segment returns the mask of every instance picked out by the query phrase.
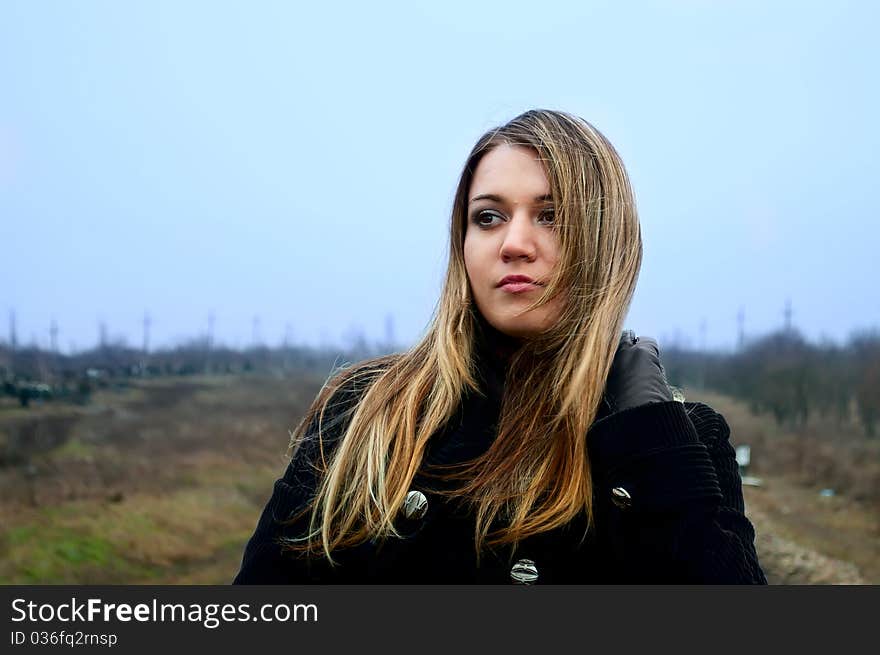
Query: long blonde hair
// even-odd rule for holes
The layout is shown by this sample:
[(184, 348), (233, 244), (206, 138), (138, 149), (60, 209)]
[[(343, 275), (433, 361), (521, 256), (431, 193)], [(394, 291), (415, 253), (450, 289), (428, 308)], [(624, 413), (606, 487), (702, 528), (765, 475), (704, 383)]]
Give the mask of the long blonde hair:
[[(321, 455), (312, 459), (318, 482), (314, 497), (291, 522), (310, 512), (308, 532), (287, 542), (289, 550), (323, 553), (331, 564), (333, 550), (398, 535), (394, 523), (431, 439), (454, 414), (468, 389), (481, 394), (475, 363), (476, 310), (465, 267), (463, 250), (470, 184), (480, 159), (493, 148), (504, 143), (533, 148), (545, 165), (555, 210), (560, 252), (559, 264), (534, 307), (541, 306), (561, 292), (567, 300), (557, 324), (526, 342), (509, 357), (496, 439), (482, 456), (450, 471), (446, 479), (463, 481), (453, 492), (470, 504), (476, 518), (475, 545), (478, 562), (483, 546), (510, 544), (513, 548), (525, 537), (564, 525), (583, 513), (588, 527), (593, 521), (592, 485), (586, 435), (595, 419), (643, 258), (640, 228), (632, 190), (622, 160), (607, 139), (587, 121), (564, 112), (534, 109), (484, 134), (471, 150), (460, 177), (451, 214), (448, 268), (438, 308), (425, 337), (408, 351), (370, 360), (338, 373), (324, 387), (291, 437), (293, 453), (310, 439)], [(357, 391), (341, 428), (337, 414), (333, 453), (325, 458), (324, 411), (345, 388)]]

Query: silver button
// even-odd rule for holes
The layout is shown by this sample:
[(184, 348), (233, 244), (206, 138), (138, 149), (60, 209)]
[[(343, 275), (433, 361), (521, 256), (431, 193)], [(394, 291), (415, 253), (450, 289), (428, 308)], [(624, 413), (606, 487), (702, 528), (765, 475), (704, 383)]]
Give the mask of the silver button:
[(630, 507), (632, 503), (632, 499), (628, 491), (622, 487), (616, 487), (611, 490), (613, 504), (621, 509), (626, 509)]
[(510, 573), (512, 583), (517, 584), (533, 584), (538, 578), (538, 571), (533, 560), (527, 559), (519, 559), (513, 566)]
[(428, 507), (428, 502), (426, 496), (421, 492), (417, 490), (412, 490), (407, 493), (403, 507), (404, 516), (408, 519), (413, 520), (420, 520), (425, 514)]

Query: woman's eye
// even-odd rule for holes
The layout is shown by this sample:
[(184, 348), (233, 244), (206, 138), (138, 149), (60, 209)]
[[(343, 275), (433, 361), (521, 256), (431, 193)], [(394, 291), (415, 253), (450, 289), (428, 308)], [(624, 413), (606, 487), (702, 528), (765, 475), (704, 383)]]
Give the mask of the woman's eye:
[(474, 223), (481, 227), (489, 227), (490, 225), (483, 222), (482, 221), (486, 220), (490, 221), (495, 218), (502, 218), (494, 212), (482, 211), (474, 215), (473, 220)]
[(541, 213), (540, 218), (548, 223), (553, 223), (555, 220), (555, 214), (554, 210), (550, 209), (551, 210), (546, 210)]

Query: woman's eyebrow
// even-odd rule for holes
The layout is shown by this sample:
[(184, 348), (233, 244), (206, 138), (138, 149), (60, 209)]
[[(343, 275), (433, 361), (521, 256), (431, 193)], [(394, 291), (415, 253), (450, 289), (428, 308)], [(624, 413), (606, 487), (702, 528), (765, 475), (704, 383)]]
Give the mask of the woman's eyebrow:
[[(471, 199), (468, 203), (472, 203), (479, 200), (491, 200), (497, 202), (505, 202), (504, 198), (496, 194), (480, 194)], [(534, 199), (535, 202), (543, 202), (552, 201), (552, 195), (548, 194), (537, 196)]]

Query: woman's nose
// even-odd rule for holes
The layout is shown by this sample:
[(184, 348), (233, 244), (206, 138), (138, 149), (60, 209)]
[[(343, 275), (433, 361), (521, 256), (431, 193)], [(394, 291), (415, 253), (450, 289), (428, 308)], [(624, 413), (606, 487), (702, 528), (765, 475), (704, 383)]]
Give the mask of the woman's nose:
[(532, 224), (532, 219), (528, 212), (524, 211), (513, 216), (507, 224), (504, 235), (501, 252), (503, 259), (522, 257), (533, 258), (536, 250), (534, 231), (537, 227)]

